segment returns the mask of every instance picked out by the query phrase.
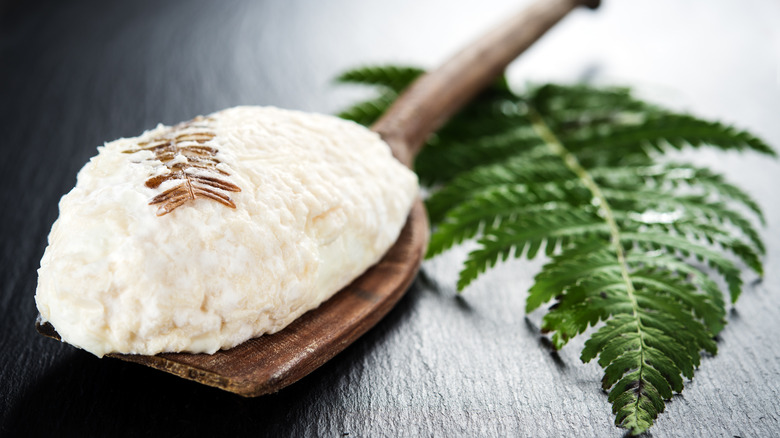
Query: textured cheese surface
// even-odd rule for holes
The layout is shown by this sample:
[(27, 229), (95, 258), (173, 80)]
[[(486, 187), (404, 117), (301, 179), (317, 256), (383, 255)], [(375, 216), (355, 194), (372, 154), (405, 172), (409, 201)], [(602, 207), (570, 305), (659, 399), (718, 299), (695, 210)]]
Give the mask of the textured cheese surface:
[(219, 166), (242, 191), (228, 194), (237, 207), (233, 209), (211, 199), (197, 198), (160, 217), (149, 202), (166, 187), (153, 189), (145, 186), (148, 177), (168, 171), (150, 151), (127, 152), (171, 129), (162, 125), (136, 138), (121, 139), (105, 144), (79, 173), (76, 187), (59, 201), (60, 214), (49, 235), (49, 244), (41, 260), (36, 300), (42, 319), (51, 323), (65, 341), (100, 356), (112, 352), (150, 354), (169, 351), (212, 352), (234, 346), (259, 335), (279, 331), (303, 313), (319, 305), (381, 258), (398, 236), (417, 193), (417, 177), (392, 157), (388, 146), (372, 132), (356, 124), (332, 117), (264, 107), (235, 107), (207, 116), (215, 136), (209, 143), (218, 149)]

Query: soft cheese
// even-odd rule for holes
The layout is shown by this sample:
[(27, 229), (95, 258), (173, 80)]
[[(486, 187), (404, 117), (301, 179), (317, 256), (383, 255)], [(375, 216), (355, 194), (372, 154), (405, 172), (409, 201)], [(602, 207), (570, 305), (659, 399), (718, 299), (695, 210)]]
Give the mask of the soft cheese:
[(226, 193), (235, 208), (202, 196), (160, 216), (150, 200), (178, 182), (170, 180), (152, 189), (147, 183), (150, 177), (170, 172), (171, 163), (189, 161), (179, 153), (166, 166), (153, 153), (140, 147), (172, 132), (170, 127), (160, 126), (136, 138), (121, 139), (105, 144), (79, 173), (76, 187), (59, 201), (60, 215), (52, 228), (40, 268), (36, 300), (42, 320), (50, 322), (65, 341), (100, 356), (112, 352), (150, 354), (169, 351), (212, 352), (234, 346), (250, 338), (279, 331), (303, 313), (319, 305), (381, 258), (398, 236), (417, 193), (417, 176), (393, 158), (389, 148), (376, 134), (356, 124), (332, 117), (264, 107), (234, 107), (206, 117), (211, 136), (205, 144), (215, 150), (220, 174), (241, 190)]

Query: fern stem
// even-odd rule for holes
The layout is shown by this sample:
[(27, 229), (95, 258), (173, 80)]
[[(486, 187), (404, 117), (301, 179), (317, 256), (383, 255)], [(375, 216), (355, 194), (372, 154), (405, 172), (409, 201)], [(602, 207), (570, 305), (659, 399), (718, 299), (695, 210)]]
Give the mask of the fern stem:
[[(573, 172), (591, 193), (602, 213), (603, 219), (607, 222), (610, 232), (610, 239), (620, 267), (622, 278), (626, 285), (627, 296), (632, 306), (632, 315), (636, 321), (637, 332), (639, 336), (640, 350), (639, 382), (643, 381), (642, 376), (644, 372), (644, 352), (646, 348), (644, 341), (643, 328), (639, 314), (639, 305), (635, 293), (635, 288), (631, 280), (624, 248), (622, 244), (620, 230), (617, 224), (614, 213), (606, 197), (591, 175), (580, 163), (576, 156), (569, 151), (552, 131), (539, 113), (533, 107), (529, 107), (528, 116), (535, 131), (544, 142), (549, 149), (563, 161), (567, 168)], [(639, 393), (634, 404), (638, 407), (641, 397)], [(641, 392), (641, 387), (636, 390)], [(638, 408), (633, 412), (639, 412)]]

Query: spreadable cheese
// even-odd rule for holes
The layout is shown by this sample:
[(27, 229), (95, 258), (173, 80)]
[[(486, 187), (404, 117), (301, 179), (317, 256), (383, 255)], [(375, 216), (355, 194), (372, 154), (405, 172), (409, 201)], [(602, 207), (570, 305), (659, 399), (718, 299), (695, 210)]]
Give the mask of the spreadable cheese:
[(100, 356), (113, 352), (143, 354), (177, 351), (213, 353), (258, 336), (279, 331), (308, 310), (312, 310), (377, 262), (396, 240), (418, 191), (416, 175), (393, 158), (388, 146), (376, 134), (359, 125), (332, 117), (266, 107), (235, 107), (171, 127), (162, 125), (135, 138), (124, 138), (105, 144), (79, 173), (76, 187), (59, 201), (60, 216), (53, 225), (41, 264), (35, 300), (43, 322), (50, 322), (64, 341)]

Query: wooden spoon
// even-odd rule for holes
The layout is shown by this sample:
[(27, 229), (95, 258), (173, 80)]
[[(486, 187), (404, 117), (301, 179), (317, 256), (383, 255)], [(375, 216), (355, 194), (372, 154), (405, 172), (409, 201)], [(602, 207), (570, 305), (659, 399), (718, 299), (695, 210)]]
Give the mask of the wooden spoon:
[[(303, 315), (282, 331), (250, 340), (234, 348), (210, 354), (165, 353), (154, 356), (115, 354), (109, 356), (141, 364), (248, 397), (276, 392), (306, 376), (347, 347), (384, 317), (404, 294), (417, 274), (428, 242), (429, 227), (424, 206), (418, 198), (396, 243), (378, 263), (319, 307)], [(537, 0), (534, 4), (479, 39), (435, 70), (421, 77), (405, 91), (388, 111), (372, 127), (390, 146), (396, 158), (409, 167), (427, 137), (468, 101), (498, 77), (510, 62), (577, 6), (597, 7), (600, 0)], [(53, 326), (39, 321), (35, 326), (41, 334), (60, 340)]]

